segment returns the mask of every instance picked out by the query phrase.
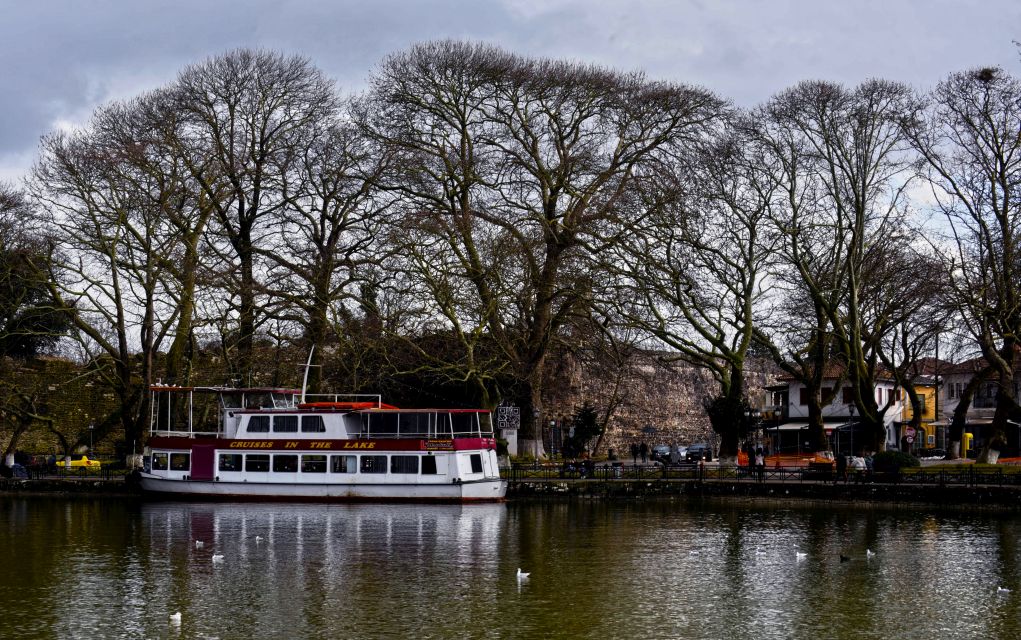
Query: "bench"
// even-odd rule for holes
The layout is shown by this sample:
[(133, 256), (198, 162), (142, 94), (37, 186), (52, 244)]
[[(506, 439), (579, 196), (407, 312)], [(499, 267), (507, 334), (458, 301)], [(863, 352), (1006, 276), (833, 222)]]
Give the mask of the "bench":
[(832, 481), (834, 477), (833, 463), (829, 462), (810, 462), (807, 467), (802, 469), (802, 480)]

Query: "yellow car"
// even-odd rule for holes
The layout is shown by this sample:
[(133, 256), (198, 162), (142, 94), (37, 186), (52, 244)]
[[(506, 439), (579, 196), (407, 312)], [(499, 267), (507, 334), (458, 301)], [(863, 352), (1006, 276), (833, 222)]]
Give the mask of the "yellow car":
[(78, 467), (97, 468), (101, 467), (101, 461), (97, 460), (90, 460), (87, 456), (83, 455), (80, 460), (71, 460), (68, 466), (63, 459), (56, 463), (58, 467), (70, 466), (68, 467), (72, 468)]

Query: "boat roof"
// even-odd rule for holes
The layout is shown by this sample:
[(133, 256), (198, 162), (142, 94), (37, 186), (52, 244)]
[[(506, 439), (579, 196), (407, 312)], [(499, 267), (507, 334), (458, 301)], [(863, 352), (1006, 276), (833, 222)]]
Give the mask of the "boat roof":
[(235, 387), (207, 386), (183, 386), (156, 384), (150, 386), (150, 391), (157, 392), (189, 392), (212, 393), (233, 395), (252, 393), (301, 394), (301, 389), (266, 387), (241, 388)]

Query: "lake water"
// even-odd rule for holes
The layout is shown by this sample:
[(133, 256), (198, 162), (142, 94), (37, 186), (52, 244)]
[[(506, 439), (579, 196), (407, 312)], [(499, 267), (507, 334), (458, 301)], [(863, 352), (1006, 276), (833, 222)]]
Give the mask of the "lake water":
[[(677, 638), (1021, 638), (1021, 584), (1018, 516), (902, 510), (833, 509), (674, 501), (635, 503), (572, 502), (465, 506), (374, 505), (206, 504), (0, 498), (0, 638)], [(532, 574), (526, 582), (516, 579), (518, 567)], [(180, 611), (180, 625), (170, 621)]]

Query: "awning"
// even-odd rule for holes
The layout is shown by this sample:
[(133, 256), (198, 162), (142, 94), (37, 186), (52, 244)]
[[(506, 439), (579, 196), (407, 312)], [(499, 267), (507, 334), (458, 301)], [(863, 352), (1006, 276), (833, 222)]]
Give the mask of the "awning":
[[(806, 429), (810, 426), (808, 422), (790, 422), (788, 423), (780, 424), (779, 427), (775, 426), (768, 426), (764, 427), (766, 431), (775, 431), (778, 429), (781, 431), (792, 431)], [(852, 427), (861, 428), (861, 422), (856, 422), (852, 423), (848, 422), (846, 423), (824, 423), (823, 428), (828, 433), (836, 429), (846, 429)]]
[[(966, 422), (966, 426), (971, 425), (989, 425), (993, 422), (992, 418), (977, 418), (973, 419), (968, 419)], [(951, 426), (949, 422), (941, 420), (936, 422), (928, 423), (933, 426), (942, 427), (946, 427)]]

